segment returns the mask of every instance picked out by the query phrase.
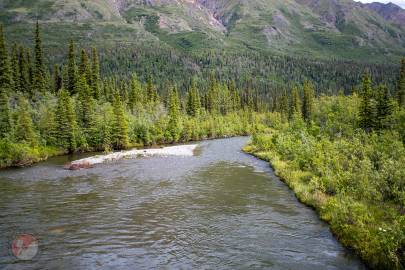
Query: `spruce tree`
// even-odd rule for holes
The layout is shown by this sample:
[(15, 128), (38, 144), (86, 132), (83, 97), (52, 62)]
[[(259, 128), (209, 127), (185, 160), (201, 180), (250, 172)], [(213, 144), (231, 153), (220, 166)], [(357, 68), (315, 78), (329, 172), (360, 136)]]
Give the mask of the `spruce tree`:
[(37, 140), (32, 119), (30, 112), (30, 108), (29, 103), (25, 98), (21, 97), (19, 101), (19, 107), (17, 112), (17, 116), (18, 116), (15, 128), (15, 139), (18, 141), (24, 141), (31, 144), (31, 145), (35, 145), (37, 144)]
[(53, 89), (56, 94), (60, 89), (61, 89), (63, 85), (63, 81), (60, 73), (60, 69), (58, 65), (56, 64), (55, 63), (53, 70)]
[(405, 58), (403, 58), (401, 62), (401, 66), (400, 73), (397, 85), (397, 97), (398, 103), (400, 107), (405, 107)]
[(295, 117), (299, 117), (303, 116), (300, 114), (302, 113), (301, 108), (301, 100), (299, 92), (297, 87), (295, 85), (292, 89), (291, 94), (291, 105), (290, 114), (290, 118)]
[(255, 106), (254, 105), (254, 95), (253, 90), (249, 87), (246, 92), (245, 103), (245, 108), (250, 111), (253, 111)]
[(278, 111), (279, 104), (278, 99), (278, 98), (277, 94), (273, 93), (272, 95), (271, 102), (271, 111), (274, 112)]
[(75, 151), (77, 144), (76, 139), (77, 135), (77, 126), (76, 117), (73, 104), (68, 92), (62, 88), (59, 93), (58, 101), (55, 116), (56, 114), (56, 136), (58, 145), (71, 153)]
[(113, 110), (114, 116), (112, 128), (111, 137), (112, 144), (115, 149), (125, 149), (129, 146), (128, 127), (128, 123), (125, 114), (124, 108), (118, 91), (115, 91), (113, 99)]
[(240, 101), (241, 103), (239, 92), (236, 87), (235, 82), (232, 80), (229, 85), (229, 89), (231, 93), (232, 103), (232, 110), (235, 111), (239, 110), (240, 108)]
[(302, 115), (305, 120), (305, 121), (309, 122), (312, 118), (314, 102), (314, 90), (313, 86), (310, 82), (306, 81), (304, 82), (303, 91), (303, 98), (302, 111)]
[(5, 92), (9, 94), (12, 89), (12, 73), (7, 49), (3, 31), (3, 27), (0, 23), (0, 89)]
[(168, 107), (169, 113), (169, 117), (168, 130), (170, 134), (173, 141), (176, 142), (179, 140), (181, 131), (180, 107), (180, 102), (178, 92), (176, 87), (173, 87), (173, 88), (169, 95), (169, 103)]
[(20, 90), (25, 93), (30, 93), (30, 90), (29, 71), (26, 56), (25, 50), (23, 46), (20, 46), (19, 50), (18, 61), (20, 76), (19, 82), (20, 84)]
[(7, 95), (5, 91), (0, 89), (0, 139), (4, 138), (6, 135), (11, 133), (12, 126), (11, 123), (10, 115), (9, 100)]
[(11, 63), (12, 75), (13, 85), (13, 89), (15, 92), (19, 92), (23, 91), (21, 90), (20, 77), (21, 79), (20, 70), (18, 57), (18, 45), (15, 43), (13, 44), (11, 55)]
[(104, 80), (103, 85), (103, 92), (105, 101), (110, 102), (112, 103), (114, 98), (113, 97), (113, 91), (108, 81), (106, 80)]
[(43, 53), (42, 42), (40, 34), (40, 29), (38, 21), (36, 24), (35, 35), (35, 48), (34, 61), (33, 82), (33, 86), (34, 94), (37, 93), (44, 93), (46, 88), (46, 77), (44, 63)]
[(128, 84), (126, 82), (122, 82), (120, 88), (121, 102), (122, 100), (123, 104), (127, 104), (128, 102)]
[(147, 81), (146, 89), (148, 102), (157, 102), (158, 100), (158, 94), (156, 89), (154, 85), (153, 84), (152, 77), (153, 76), (149, 75)]
[(232, 109), (232, 101), (230, 92), (228, 87), (227, 84), (222, 84), (224, 85), (220, 85), (219, 98), (219, 105), (221, 114), (225, 115), (229, 113)]
[(66, 87), (70, 94), (72, 95), (76, 93), (77, 92), (76, 88), (77, 80), (77, 71), (75, 51), (75, 46), (73, 40), (71, 40), (70, 43), (69, 48), (68, 59), (67, 78), (67, 82)]
[(95, 101), (92, 94), (90, 86), (87, 84), (86, 75), (82, 74), (77, 85), (79, 93), (78, 100), (78, 106), (77, 110), (78, 116), (78, 122), (84, 133), (86, 141), (90, 146), (96, 146), (97, 142), (96, 141), (96, 132), (97, 134), (96, 126), (95, 105)]
[(91, 68), (86, 50), (82, 49), (81, 51), (80, 58), (79, 72), (80, 76), (85, 74), (85, 78), (88, 85), (91, 86), (92, 84), (91, 79), (92, 81), (92, 73)]
[(367, 72), (363, 75), (362, 88), (360, 94), (361, 100), (360, 109), (359, 107), (360, 127), (362, 128), (366, 131), (368, 132), (372, 130), (375, 126), (375, 107), (373, 97), (373, 91), (371, 85), (372, 83), (368, 73)]
[(189, 91), (188, 90), (186, 109), (187, 113), (191, 116), (196, 117), (198, 116), (200, 112), (201, 106), (200, 96), (197, 88), (195, 80), (192, 80), (191, 87)]
[(289, 115), (289, 100), (288, 95), (286, 90), (285, 89), (281, 95), (279, 105), (279, 111), (284, 118), (287, 118)]
[(128, 106), (132, 113), (134, 113), (135, 109), (135, 106), (143, 104), (144, 100), (141, 83), (139, 81), (136, 74), (135, 73), (132, 75), (131, 82), (129, 95), (128, 102)]
[(377, 87), (376, 100), (376, 117), (377, 123), (376, 128), (380, 130), (385, 129), (389, 127), (388, 122), (387, 120), (392, 113), (392, 106), (390, 97), (389, 90), (386, 85), (380, 85)]
[(213, 73), (210, 75), (209, 84), (209, 88), (206, 97), (206, 102), (207, 110), (211, 113), (218, 113), (220, 109), (219, 96), (219, 84), (216, 79)]
[(92, 77), (91, 82), (91, 86), (93, 94), (93, 97), (98, 100), (100, 97), (100, 67), (99, 63), (98, 54), (96, 49), (95, 46), (92, 50), (92, 62), (91, 71)]
[(34, 74), (32, 64), (31, 57), (31, 53), (29, 47), (26, 52), (26, 59), (27, 63), (28, 77), (30, 88), (29, 90), (28, 88), (28, 92), (32, 93), (32, 90), (34, 78)]

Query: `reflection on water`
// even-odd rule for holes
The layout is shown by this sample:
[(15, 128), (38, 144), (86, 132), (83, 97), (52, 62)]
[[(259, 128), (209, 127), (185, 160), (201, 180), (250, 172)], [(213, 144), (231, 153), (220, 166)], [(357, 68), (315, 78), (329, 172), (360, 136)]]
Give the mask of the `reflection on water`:
[[(229, 139), (201, 142), (201, 152), (196, 157), (159, 157), (121, 161), (97, 166), (89, 170), (67, 171), (62, 168), (69, 157), (58, 157), (30, 168), (0, 171), (0, 268), (12, 269), (194, 269), (364, 269), (363, 265), (346, 250), (339, 245), (329, 232), (327, 225), (320, 221), (312, 210), (298, 203), (291, 191), (275, 177), (267, 164), (239, 151), (248, 138)], [(33, 234), (39, 239), (40, 249), (38, 255), (30, 262), (19, 261), (11, 256), (8, 245), (16, 235), (23, 232)]]

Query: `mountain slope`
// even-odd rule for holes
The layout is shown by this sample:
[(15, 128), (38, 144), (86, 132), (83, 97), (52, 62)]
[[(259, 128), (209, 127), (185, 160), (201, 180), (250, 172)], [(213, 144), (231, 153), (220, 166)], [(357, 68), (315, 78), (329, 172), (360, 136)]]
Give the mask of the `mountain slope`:
[(366, 4), (365, 6), (370, 9), (374, 11), (387, 20), (403, 26), (405, 25), (405, 10), (400, 7), (399, 6), (392, 3), (391, 2), (386, 4), (375, 2), (374, 3)]
[(363, 4), (348, 0), (171, 0), (3, 0), (0, 4), (0, 20), (7, 25), (11, 36), (17, 40), (17, 35), (38, 19), (45, 24), (46, 33), (55, 44), (71, 36), (84, 42), (95, 42), (105, 44), (113, 42), (124, 42), (136, 45), (140, 40), (161, 43), (186, 51), (225, 49), (238, 52), (248, 50), (321, 58), (338, 58), (371, 61), (388, 61), (404, 54), (405, 48), (405, 25), (403, 21), (404, 10), (395, 5)]

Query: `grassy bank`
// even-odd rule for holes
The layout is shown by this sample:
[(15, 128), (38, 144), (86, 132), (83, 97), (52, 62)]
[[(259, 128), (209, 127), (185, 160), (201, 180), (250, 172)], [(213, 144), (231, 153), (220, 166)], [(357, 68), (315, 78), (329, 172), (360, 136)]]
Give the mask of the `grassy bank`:
[(275, 172), (295, 193), (300, 201), (316, 209), (321, 219), (329, 223), (332, 232), (343, 245), (354, 250), (364, 261), (367, 265), (374, 269), (405, 269), (405, 151), (400, 132), (393, 130), (385, 132), (368, 134), (353, 127), (357, 113), (353, 108), (357, 97), (325, 97), (318, 100), (315, 109), (314, 121), (309, 126), (300, 119), (295, 119), (289, 122), (285, 121), (277, 113), (269, 116), (270, 128), (264, 132), (255, 134), (250, 145), (246, 146), (244, 150), (263, 160), (269, 161)]
[(22, 167), (31, 165), (38, 162), (43, 161), (53, 156), (62, 155), (67, 152), (62, 150), (55, 147), (47, 146), (33, 146), (24, 142), (20, 143), (15, 143), (10, 141), (6, 139), (0, 139), (0, 169), (10, 167)]

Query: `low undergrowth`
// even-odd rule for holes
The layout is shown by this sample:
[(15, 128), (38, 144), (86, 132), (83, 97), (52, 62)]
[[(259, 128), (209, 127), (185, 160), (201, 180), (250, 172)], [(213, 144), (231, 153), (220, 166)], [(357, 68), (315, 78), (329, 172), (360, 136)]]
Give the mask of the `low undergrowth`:
[[(300, 119), (295, 119), (288, 123), (277, 114), (270, 115), (270, 128), (253, 136), (252, 141), (244, 150), (263, 160), (269, 161), (275, 172), (295, 193), (300, 201), (316, 209), (321, 219), (329, 223), (332, 232), (344, 246), (350, 248), (363, 259), (366, 264), (374, 269), (405, 269), (405, 148), (400, 134), (394, 130), (375, 133), (368, 133), (350, 127), (350, 117), (346, 117), (350, 108), (343, 110), (347, 121), (339, 123), (336, 118), (330, 126), (327, 121), (321, 121), (319, 117), (328, 118), (324, 113), (315, 115), (313, 123), (307, 125)], [(331, 131), (341, 124), (337, 132)]]

